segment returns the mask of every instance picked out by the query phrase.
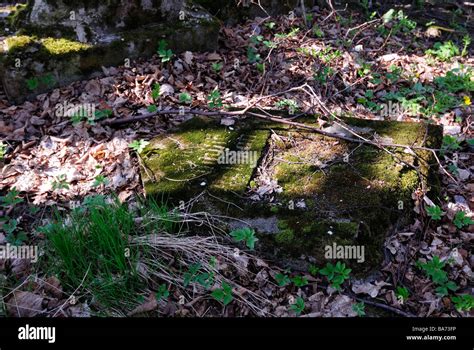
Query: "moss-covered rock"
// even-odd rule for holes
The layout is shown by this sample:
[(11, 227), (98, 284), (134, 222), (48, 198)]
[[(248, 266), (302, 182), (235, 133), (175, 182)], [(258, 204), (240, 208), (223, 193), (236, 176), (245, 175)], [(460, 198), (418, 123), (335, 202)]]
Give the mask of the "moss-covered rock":
[[(31, 2), (21, 12), (29, 13), (17, 35), (5, 38), (5, 52), (0, 52), (0, 77), (7, 95), (12, 102), (19, 103), (58, 86), (62, 86), (79, 79), (88, 79), (91, 75), (102, 72), (101, 67), (119, 65), (124, 63), (125, 58), (130, 59), (150, 56), (156, 52), (159, 40), (165, 39), (170, 47), (176, 54), (186, 50), (197, 51), (211, 51), (216, 49), (220, 22), (200, 7), (195, 5), (190, 1), (161, 1), (155, 4), (144, 1), (135, 1), (128, 5), (123, 2), (112, 2), (109, 6), (100, 2), (84, 1), (73, 4), (66, 1), (51, 1), (44, 0)], [(121, 11), (121, 20), (130, 20), (134, 25), (120, 25), (107, 23), (106, 17), (112, 15), (115, 10)], [(147, 20), (133, 17), (135, 12), (125, 10), (136, 5), (141, 16), (152, 10), (156, 15), (150, 15)], [(31, 80), (40, 79), (46, 75), (53, 76), (53, 84), (28, 84)], [(73, 11), (75, 20), (71, 20), (69, 10)], [(120, 3), (117, 9), (112, 9), (114, 3)], [(100, 7), (100, 12), (93, 12)], [(44, 17), (48, 20), (39, 20)]]

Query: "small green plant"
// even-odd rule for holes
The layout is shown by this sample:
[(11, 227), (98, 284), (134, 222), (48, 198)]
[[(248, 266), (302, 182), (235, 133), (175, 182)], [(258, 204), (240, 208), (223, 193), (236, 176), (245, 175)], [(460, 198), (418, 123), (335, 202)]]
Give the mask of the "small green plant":
[(285, 274), (281, 273), (278, 273), (274, 275), (275, 280), (280, 287), (284, 287), (289, 284), (291, 283), (291, 281), (289, 277)]
[(332, 76), (334, 74), (334, 70), (329, 66), (324, 66), (323, 68), (316, 73), (315, 72), (314, 79), (317, 81), (321, 84), (325, 84), (328, 80), (328, 78)]
[(266, 27), (271, 30), (275, 27), (276, 23), (274, 22), (267, 22), (266, 24), (265, 22), (265, 27)]
[(160, 284), (162, 285), (159, 285), (158, 289), (155, 295), (156, 300), (159, 301), (163, 299), (164, 300), (166, 300), (169, 296), (170, 292), (169, 294), (168, 287), (164, 284)]
[(222, 282), (221, 287), (220, 289), (216, 289), (210, 294), (214, 297), (213, 298), (222, 303), (227, 306), (233, 300), (232, 291), (232, 286), (225, 282)]
[(317, 276), (319, 272), (319, 268), (312, 264), (311, 263), (308, 267), (308, 272), (313, 276)]
[(288, 33), (279, 33), (275, 35), (275, 38), (282, 39), (290, 38), (295, 36), (300, 30), (300, 28), (295, 27), (297, 28), (292, 28), (290, 32)]
[(433, 49), (426, 50), (426, 54), (430, 55), (435, 57), (441, 61), (448, 61), (452, 58), (456, 56), (460, 55), (460, 51), (458, 47), (451, 41), (447, 41), (443, 43), (437, 42), (433, 45)]
[(259, 239), (255, 237), (255, 231), (252, 229), (247, 227), (245, 228), (237, 229), (229, 233), (234, 238), (234, 240), (238, 242), (245, 241), (246, 245), (249, 249), (254, 249), (255, 245), (255, 244), (258, 240)]
[(461, 149), (460, 143), (458, 141), (456, 137), (449, 135), (445, 135), (443, 138), (441, 148), (441, 154), (443, 155), (446, 153), (454, 152), (455, 151)]
[(129, 147), (129, 148), (138, 153), (141, 153), (149, 143), (150, 142), (141, 139), (139, 140), (135, 140), (128, 145)]
[(158, 109), (156, 105), (154, 104), (152, 104), (148, 106), (147, 109), (148, 112), (153, 113), (157, 111)]
[(258, 71), (260, 74), (264, 74), (265, 72), (265, 67), (266, 67), (264, 62), (260, 63), (256, 63), (256, 67)]
[(296, 315), (300, 315), (304, 310), (305, 309), (305, 305), (304, 301), (301, 297), (297, 297), (294, 303), (290, 305), (290, 310), (295, 312)]
[(19, 193), (16, 189), (14, 186), (5, 196), (0, 196), (0, 202), (1, 206), (8, 207), (12, 207), (18, 204), (23, 202), (23, 199), (19, 197)]
[(359, 302), (352, 305), (352, 310), (360, 317), (364, 316), (366, 315), (365, 310), (365, 304), (363, 302)]
[[(6, 223), (5, 225), (4, 223), (4, 229), (7, 234), (6, 239), (9, 244), (16, 246), (20, 246), (25, 242), (26, 242), (28, 238), (26, 233), (22, 231), (15, 234), (14, 233), (11, 229), (11, 228), (7, 230), (6, 226), (5, 228)], [(16, 228), (16, 224), (14, 228), (15, 230)], [(15, 221), (17, 220), (13, 220), (11, 221)]]
[(276, 42), (272, 41), (263, 41), (263, 43), (266, 47), (270, 49), (274, 49), (278, 47), (278, 44)]
[(405, 302), (409, 297), (409, 292), (407, 288), (406, 287), (398, 286), (396, 290), (396, 294), (397, 298), (403, 302)]
[(129, 210), (128, 205), (121, 204), (119, 200), (106, 203), (103, 196), (94, 196), (95, 205), (82, 206), (64, 217), (57, 211), (51, 223), (39, 229), (46, 236), (48, 253), (55, 256), (55, 262), (45, 262), (54, 274), (58, 276), (63, 287), (73, 291), (81, 283), (98, 302), (103, 305), (112, 305), (120, 307), (144, 286), (140, 284), (136, 270), (138, 252), (130, 243), (132, 235), (142, 234), (134, 221), (134, 213)]
[(37, 78), (29, 78), (31, 79), (27, 79), (27, 86), (29, 90), (36, 90), (38, 88), (39, 84), (39, 82)]
[[(390, 32), (394, 35), (400, 32), (407, 33), (413, 31), (416, 27), (416, 22), (410, 19), (406, 16), (402, 10), (396, 11), (393, 9), (388, 10), (382, 17), (382, 24), (378, 28), (379, 32), (383, 35), (387, 36)], [(394, 23), (391, 28), (391, 31), (388, 30), (387, 27), (390, 23)]]
[(446, 261), (441, 261), (438, 256), (433, 256), (432, 260), (425, 263), (417, 262), (417, 264), (431, 279), (436, 285), (439, 285), (435, 289), (436, 293), (441, 296), (449, 295), (449, 290), (454, 291), (458, 289), (455, 283), (451, 281), (449, 281), (447, 273), (444, 269), (446, 265)]
[(278, 108), (287, 108), (290, 114), (293, 114), (299, 110), (299, 107), (296, 101), (291, 99), (284, 99), (279, 101), (274, 105)]
[(53, 190), (69, 189), (69, 185), (67, 181), (67, 178), (65, 174), (60, 174), (53, 180), (52, 185)]
[(192, 100), (192, 99), (191, 95), (185, 92), (179, 94), (179, 102), (183, 104), (191, 104)]
[(215, 89), (209, 94), (207, 100), (208, 98), (209, 103), (208, 104), (210, 108), (220, 108), (224, 105), (223, 104), (220, 93), (217, 89)]
[(248, 62), (252, 64), (260, 61), (261, 60), (261, 56), (260, 55), (255, 47), (249, 46), (247, 49), (247, 58)]
[(307, 285), (308, 283), (308, 281), (306, 277), (302, 276), (296, 276), (291, 279), (293, 283), (296, 287), (302, 287)]
[(455, 304), (455, 308), (459, 311), (469, 311), (474, 308), (474, 298), (472, 295), (468, 294), (462, 294), (464, 295), (455, 296), (451, 298), (452, 302)]
[(466, 226), (474, 224), (474, 221), (469, 217), (465, 215), (467, 214), (463, 211), (458, 211), (455, 215), (453, 222), (458, 229), (460, 229)]
[(314, 34), (317, 38), (321, 38), (324, 37), (324, 33), (320, 27), (316, 25), (314, 25), (312, 29), (312, 30), (313, 36)]
[(463, 57), (467, 55), (467, 49), (471, 43), (471, 39), (470, 35), (466, 34), (463, 38), (462, 40), (463, 44), (463, 47), (461, 52), (461, 56)]
[(359, 77), (364, 77), (370, 74), (372, 66), (370, 63), (364, 62), (360, 62), (360, 68), (358, 68), (357, 73)]
[(160, 94), (161, 87), (159, 83), (155, 83), (153, 86), (151, 93), (151, 95), (154, 101), (155, 101), (159, 98)]
[(167, 49), (168, 44), (163, 40), (162, 39), (159, 43), (159, 46), (157, 52), (160, 58), (162, 63), (169, 62), (173, 56), (173, 53), (171, 49)]
[(7, 145), (1, 141), (0, 142), (0, 161), (4, 159), (7, 149)]
[(443, 214), (443, 212), (439, 206), (435, 205), (427, 208), (426, 211), (429, 217), (431, 217), (432, 220), (440, 220)]
[(216, 73), (220, 72), (221, 71), (223, 67), (223, 63), (221, 62), (213, 62), (211, 66), (213, 71)]
[(438, 77), (433, 80), (439, 88), (444, 89), (452, 93), (456, 93), (461, 91), (470, 92), (474, 91), (474, 81), (472, 71), (473, 70), (469, 69), (464, 71), (458, 68), (456, 68), (447, 72), (445, 76)]
[[(10, 219), (12, 220), (7, 221), (2, 225), (2, 229), (7, 235), (11, 235), (15, 232), (17, 228), (18, 222), (16, 219)], [(6, 219), (8, 220), (8, 218)]]
[(99, 175), (94, 178), (94, 184), (93, 182), (92, 187), (98, 187), (102, 185), (106, 186), (109, 182), (109, 181), (106, 176), (102, 175)]
[(26, 83), (29, 90), (35, 90), (41, 85), (45, 86), (46, 87), (50, 87), (54, 85), (55, 83), (55, 79), (54, 77), (51, 73), (46, 75), (38, 77), (34, 77), (29, 79), (27, 79)]
[(392, 64), (389, 68), (389, 72), (386, 75), (387, 79), (392, 83), (396, 83), (400, 78), (402, 73), (402, 69), (400, 67), (393, 65)]
[(339, 261), (334, 265), (330, 263), (327, 263), (325, 268), (324, 268), (319, 271), (322, 275), (326, 276), (331, 286), (336, 290), (340, 290), (342, 285), (346, 279), (349, 279), (349, 275), (352, 270), (348, 268), (346, 268), (345, 264)]
[(264, 37), (261, 35), (254, 35), (250, 37), (250, 42), (255, 45), (257, 45), (261, 42), (263, 41)]
[(373, 98), (374, 100), (374, 94), (373, 90), (366, 90), (364, 97), (361, 97), (357, 98), (357, 102), (365, 106), (370, 110), (374, 112), (379, 110), (383, 108), (382, 106), (372, 101)]
[(214, 281), (214, 273), (210, 272), (200, 272), (202, 266), (200, 263), (196, 263), (189, 266), (188, 270), (183, 276), (183, 284), (185, 288), (191, 283), (197, 283), (204, 287), (204, 288), (209, 289), (213, 285)]

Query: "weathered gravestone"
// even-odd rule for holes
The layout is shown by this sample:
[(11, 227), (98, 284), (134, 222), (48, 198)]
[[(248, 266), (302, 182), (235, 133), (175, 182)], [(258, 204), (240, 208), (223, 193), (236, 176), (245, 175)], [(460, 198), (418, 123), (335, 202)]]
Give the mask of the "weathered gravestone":
[(148, 57), (156, 52), (160, 40), (164, 39), (175, 54), (184, 51), (212, 51), (216, 49), (221, 19), (235, 21), (260, 15), (288, 13), (296, 6), (297, 0), (276, 1), (272, 0), (262, 0), (260, 5), (248, 1), (228, 0), (223, 1), (185, 0), (31, 0), (24, 4), (19, 4), (8, 17), (9, 36), (1, 37), (3, 32), (0, 28), (0, 81), (10, 101), (20, 103), (39, 94), (80, 79), (84, 79), (100, 74), (102, 66), (128, 65), (134, 59), (140, 57)]
[(88, 78), (101, 71), (101, 66), (128, 65), (134, 58), (151, 56), (157, 50), (159, 41), (163, 39), (175, 53), (186, 50), (197, 51), (207, 51), (216, 49), (220, 22), (200, 6), (189, 0), (164, 0), (160, 1), (144, 0), (111, 0), (106, 2), (90, 0), (71, 1), (67, 0), (34, 0), (18, 7), (10, 17), (11, 24), (19, 29), (15, 35), (6, 36), (0, 46), (0, 78), (9, 99), (17, 103), (58, 86), (65, 85), (75, 80)]
[[(417, 150), (413, 153), (402, 148), (390, 149), (392, 155), (374, 146), (357, 144), (290, 127), (255, 121), (242, 121), (231, 127), (220, 125), (218, 121), (197, 117), (181, 125), (173, 132), (154, 138), (141, 155), (144, 166), (142, 174), (147, 195), (164, 198), (174, 205), (203, 193), (195, 204), (194, 210), (204, 210), (210, 213), (239, 218), (235, 221), (229, 220), (227, 230), (249, 226), (257, 231), (261, 249), (268, 253), (291, 259), (304, 255), (324, 264), (326, 246), (363, 246), (366, 252), (363, 261), (348, 263), (360, 271), (366, 271), (382, 260), (382, 241), (394, 226), (407, 223), (413, 209), (413, 193), (422, 186), (430, 186), (434, 192), (438, 186), (432, 154), (425, 150)], [(392, 143), (433, 147), (440, 147), (441, 129), (431, 125), (385, 121), (369, 121), (349, 118), (345, 120), (350, 126), (368, 138), (376, 137)]]

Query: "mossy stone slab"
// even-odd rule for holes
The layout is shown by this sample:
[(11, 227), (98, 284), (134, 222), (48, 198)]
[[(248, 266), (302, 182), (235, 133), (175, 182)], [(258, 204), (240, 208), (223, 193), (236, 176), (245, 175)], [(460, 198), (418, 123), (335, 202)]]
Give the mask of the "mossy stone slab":
[(268, 139), (269, 131), (262, 127), (262, 123), (250, 123), (240, 124), (230, 128), (219, 124), (218, 120), (201, 117), (196, 117), (183, 124), (174, 132), (153, 139), (141, 154), (143, 165), (142, 175), (147, 195), (164, 195), (172, 199), (181, 200), (187, 200), (201, 191), (206, 190), (216, 196), (228, 196), (234, 194), (243, 195), (247, 189), (255, 168)]
[[(174, 132), (154, 139), (141, 155), (147, 170), (142, 171), (147, 195), (170, 195), (185, 201), (206, 188), (212, 195), (237, 205), (219, 205), (218, 201), (204, 197), (198, 204), (198, 209), (238, 218), (254, 228), (259, 236), (259, 246), (262, 251), (286, 260), (298, 259), (302, 256), (309, 257), (321, 264), (326, 264), (326, 246), (363, 246), (365, 253), (364, 262), (345, 261), (357, 271), (368, 271), (379, 263), (383, 256), (383, 240), (393, 228), (407, 223), (413, 211), (413, 193), (422, 188), (436, 191), (440, 188), (435, 173), (436, 163), (429, 151), (414, 150), (415, 154), (402, 148), (390, 148), (387, 152), (374, 146), (358, 144), (279, 124), (248, 122), (237, 123), (234, 130), (200, 118), (195, 118)], [(439, 148), (442, 137), (442, 129), (432, 125), (386, 121), (370, 121), (347, 118), (346, 123), (367, 138), (374, 138), (394, 143)], [(255, 200), (255, 195), (263, 185), (254, 165), (221, 167), (215, 161), (223, 147), (235, 147), (239, 140), (249, 140), (250, 149), (259, 151), (259, 158), (265, 161), (264, 177), (276, 181), (280, 188)], [(228, 230), (246, 226), (241, 221), (229, 224)], [(302, 121), (311, 125), (312, 119)], [(268, 137), (270, 129), (274, 137)], [(204, 162), (210, 157), (211, 164)]]

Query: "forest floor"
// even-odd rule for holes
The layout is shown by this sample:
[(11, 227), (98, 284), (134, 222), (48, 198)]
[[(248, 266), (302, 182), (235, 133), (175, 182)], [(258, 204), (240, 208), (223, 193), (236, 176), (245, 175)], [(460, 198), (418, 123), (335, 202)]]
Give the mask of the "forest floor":
[[(3, 219), (0, 243), (40, 247), (45, 252), (36, 263), (23, 259), (0, 259), (0, 313), (12, 316), (166, 315), (171, 316), (364, 316), (468, 316), (473, 307), (472, 266), (474, 187), (472, 176), (474, 163), (472, 138), (474, 75), (470, 34), (460, 26), (449, 28), (418, 25), (398, 10), (384, 16), (339, 12), (314, 12), (302, 17), (257, 18), (244, 24), (222, 28), (219, 51), (208, 53), (186, 52), (174, 55), (168, 62), (160, 55), (130, 63), (130, 67), (103, 67), (104, 77), (73, 83), (16, 106), (0, 100), (1, 172), (0, 215)], [(92, 263), (86, 266), (84, 278), (72, 279), (73, 271), (56, 269), (66, 265), (80, 275), (79, 263), (48, 253), (60, 243), (50, 243), (50, 235), (68, 215), (82, 208), (98, 214), (87, 205), (115, 193), (127, 213), (108, 212), (129, 225), (145, 229), (145, 222), (153, 222), (153, 216), (138, 209), (144, 195), (136, 152), (152, 138), (189, 119), (189, 113), (163, 114), (114, 127), (109, 123), (119, 119), (179, 108), (200, 110), (255, 107), (287, 110), (296, 122), (299, 114), (313, 114), (322, 127), (331, 125), (324, 108), (336, 116), (352, 116), (365, 119), (389, 119), (443, 125), (444, 131), (438, 174), (442, 182), (442, 191), (436, 198), (420, 190), (413, 194), (415, 206), (412, 223), (385, 238), (385, 260), (377, 270), (365, 279), (347, 278), (338, 291), (320, 265), (307, 271), (289, 271), (247, 249), (240, 256), (233, 253), (237, 244), (226, 238), (163, 234), (153, 243), (143, 243), (152, 250), (134, 260), (141, 282), (126, 280), (126, 294), (119, 294), (118, 288), (98, 288), (96, 284), (112, 285), (122, 277), (115, 271), (107, 281), (87, 276)], [(57, 105), (95, 105), (94, 116), (61, 116)], [(94, 260), (94, 250), (78, 244), (77, 251)], [(179, 220), (205, 223), (207, 219), (186, 214)], [(156, 256), (165, 257), (166, 265), (156, 265), (153, 261)], [(308, 91), (309, 85), (323, 104), (317, 103)], [(86, 230), (87, 224), (80, 220), (77, 227)], [(108, 293), (118, 300), (112, 301), (100, 293)], [(180, 265), (179, 258), (188, 261)]]

